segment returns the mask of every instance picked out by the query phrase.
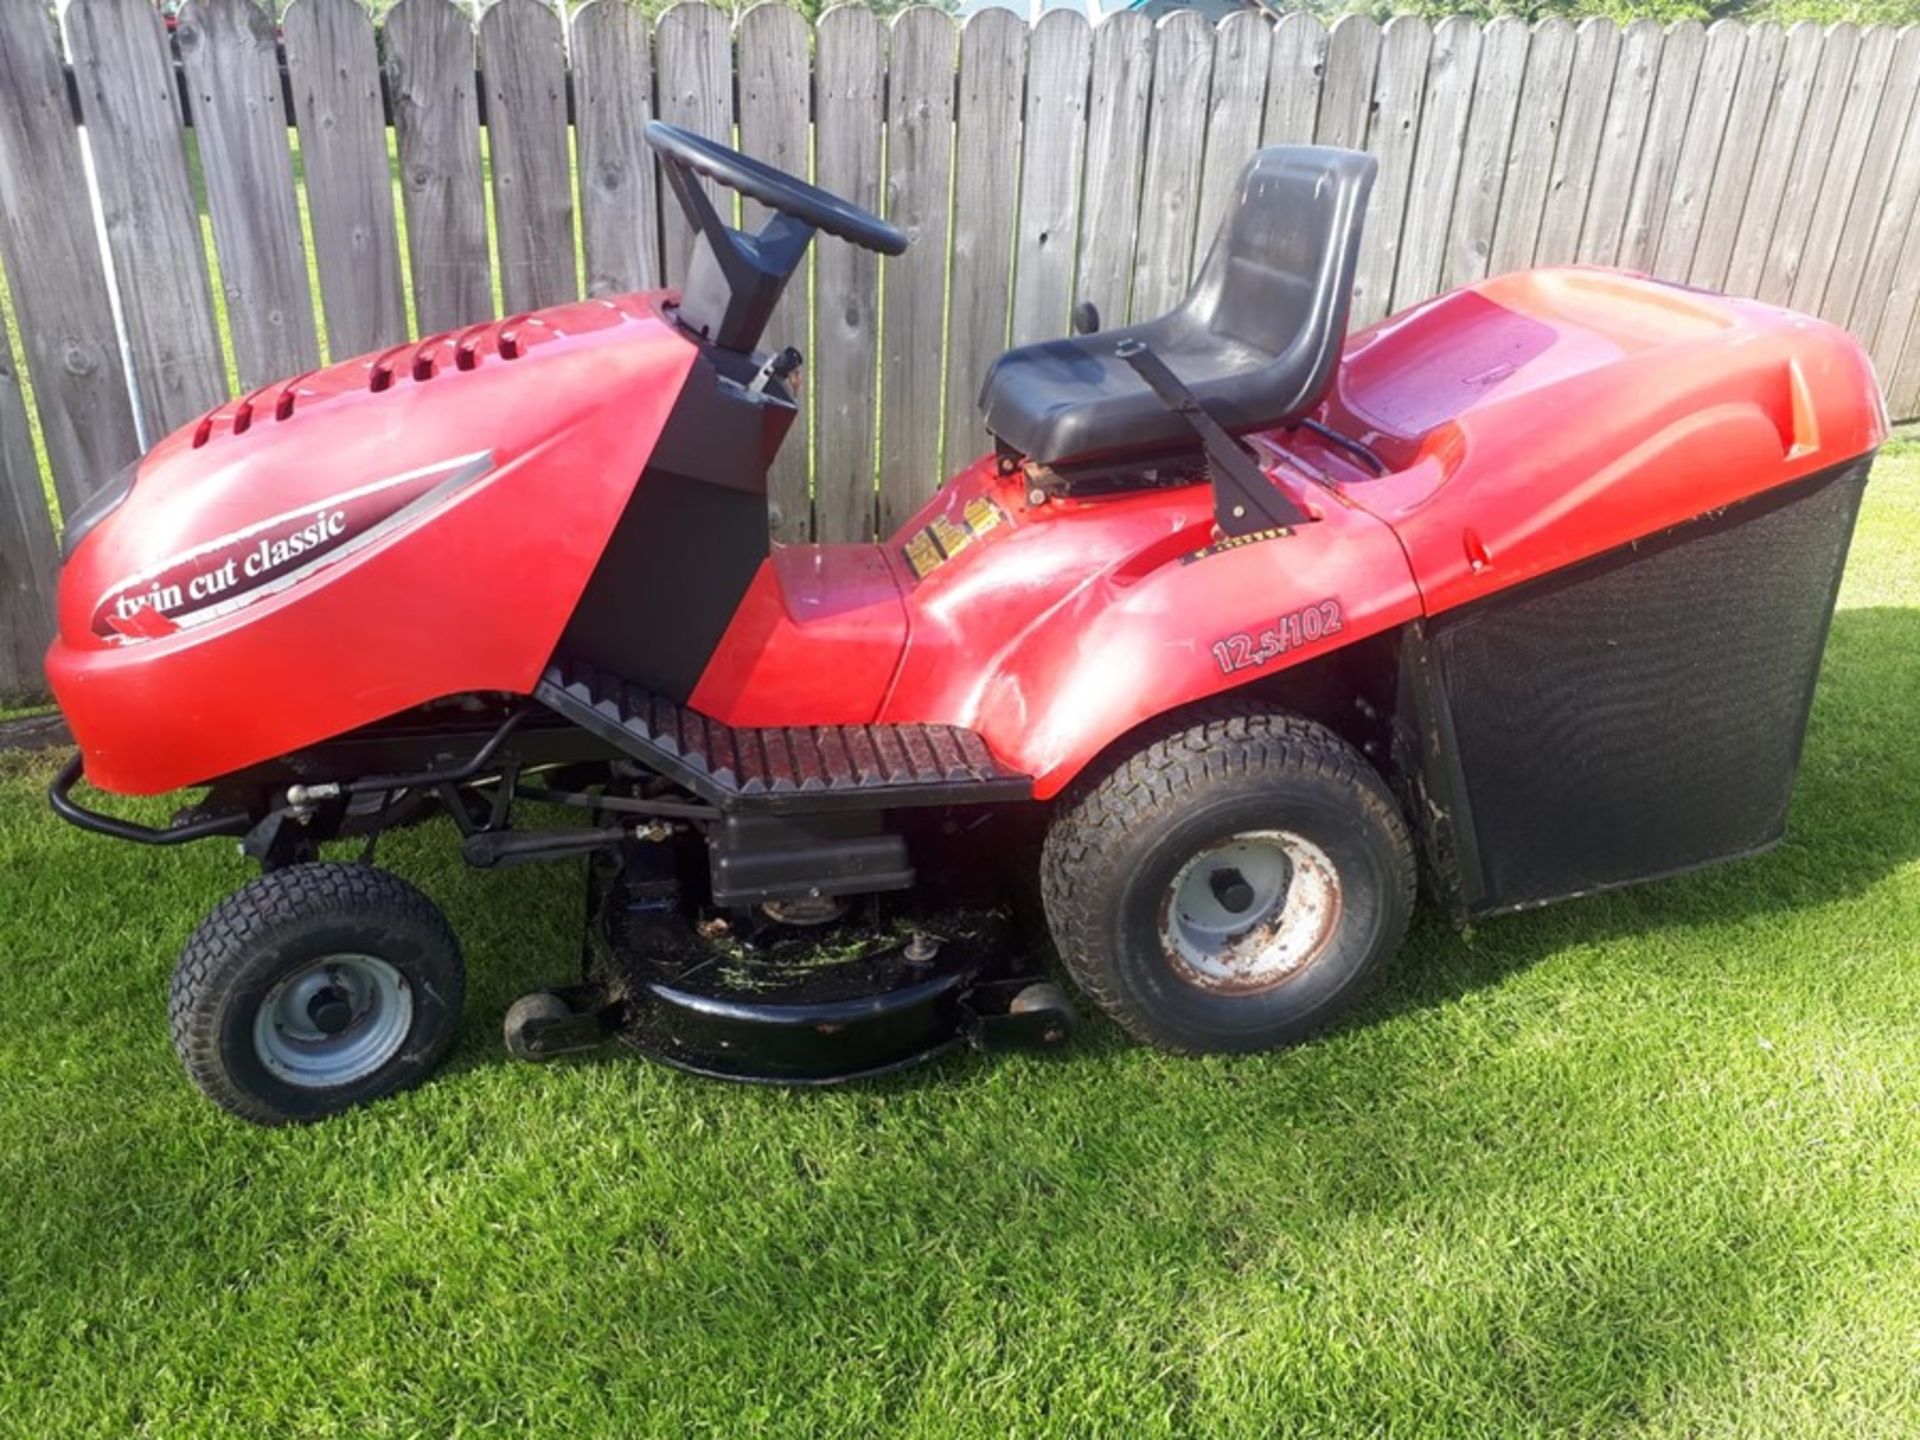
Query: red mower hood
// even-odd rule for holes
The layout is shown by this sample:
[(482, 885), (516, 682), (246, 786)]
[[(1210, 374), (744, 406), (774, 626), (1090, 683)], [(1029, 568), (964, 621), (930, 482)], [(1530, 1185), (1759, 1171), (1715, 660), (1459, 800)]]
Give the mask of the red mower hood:
[[(471, 689), (528, 689), (546, 661), (696, 354), (658, 311), (653, 296), (574, 304), (427, 339), (259, 388), (164, 439), (140, 463), (129, 494), (74, 544), (59, 584), (59, 636), (48, 659), (49, 678), (88, 755), (88, 775), (98, 783), (137, 792), (169, 789), (318, 740), (439, 696)], [(97, 714), (89, 693), (108, 676), (120, 710), (135, 696), (147, 745)], [(298, 717), (259, 718), (277, 682), (303, 696)], [(198, 732), (217, 723), (227, 739), (257, 726), (257, 741), (211, 746)], [(148, 694), (128, 673), (165, 670)]]
[(355, 553), (419, 512), (567, 430), (600, 402), (643, 348), (628, 343), (654, 320), (647, 305), (637, 301), (575, 305), (441, 335), (271, 384), (227, 403), (161, 441), (139, 464), (132, 492), (72, 551), (61, 589), (61, 635), (68, 644), (152, 638), (195, 627)]

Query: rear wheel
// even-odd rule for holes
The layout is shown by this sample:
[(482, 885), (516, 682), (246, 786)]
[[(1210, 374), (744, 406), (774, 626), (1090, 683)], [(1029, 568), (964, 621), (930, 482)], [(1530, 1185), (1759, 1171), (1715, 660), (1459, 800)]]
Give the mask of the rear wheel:
[(364, 866), (326, 862), (297, 864), (262, 875), (224, 900), (189, 938), (173, 977), (169, 1009), (175, 1046), (190, 1077), (216, 1103), (259, 1124), (315, 1120), (408, 1087), (430, 1072), (454, 1037), (464, 996), (464, 968), (456, 938), (433, 902), (396, 875)]
[(1049, 830), (1042, 857), (1042, 885), (1049, 923), (1067, 969), (1081, 987), (1135, 1036), (1176, 1051), (1245, 1051), (1286, 1044), (1324, 1026), (1352, 1004), (1402, 941), (1413, 904), (1416, 872), (1407, 828), (1384, 782), (1352, 747), (1323, 727), (1295, 716), (1239, 707), (1200, 713), (1192, 724), (1150, 743), (1071, 796)]

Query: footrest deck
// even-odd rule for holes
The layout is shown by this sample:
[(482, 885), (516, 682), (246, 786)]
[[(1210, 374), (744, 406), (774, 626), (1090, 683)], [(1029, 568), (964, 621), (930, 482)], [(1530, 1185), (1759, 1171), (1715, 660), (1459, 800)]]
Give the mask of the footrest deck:
[(1032, 779), (1001, 766), (975, 731), (947, 725), (856, 725), (800, 727), (731, 727), (594, 667), (561, 658), (547, 670), (534, 694), (542, 703), (724, 809), (804, 810), (844, 805), (861, 808), (1029, 799)]

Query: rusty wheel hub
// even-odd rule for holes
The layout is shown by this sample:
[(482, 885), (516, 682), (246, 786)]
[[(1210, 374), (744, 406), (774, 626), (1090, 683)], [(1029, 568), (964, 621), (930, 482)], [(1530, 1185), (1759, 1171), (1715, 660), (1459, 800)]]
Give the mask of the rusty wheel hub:
[(1221, 994), (1245, 995), (1274, 988), (1304, 970), (1322, 952), (1337, 928), (1343, 903), (1338, 872), (1321, 847), (1291, 831), (1263, 830), (1238, 834), (1196, 853), (1172, 878), (1161, 906), (1160, 932), (1168, 959), (1183, 979), (1201, 988)]

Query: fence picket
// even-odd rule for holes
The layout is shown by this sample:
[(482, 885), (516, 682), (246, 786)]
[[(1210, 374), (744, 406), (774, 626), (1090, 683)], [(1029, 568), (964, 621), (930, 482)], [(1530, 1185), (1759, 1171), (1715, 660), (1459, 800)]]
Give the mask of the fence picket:
[[(1912, 417), (1920, 414), (1920, 309), (1916, 309), (1908, 328), (1904, 345), (1899, 347), (1900, 357), (1886, 376), (1884, 384), (1889, 411), (1893, 416)], [(1910, 255), (1915, 243), (1920, 241), (1920, 220), (1910, 226), (1907, 240)]]
[(1403, 14), (1390, 20), (1384, 29), (1375, 77), (1371, 118), (1366, 147), (1376, 158), (1379, 166), (1363, 237), (1352, 302), (1351, 324), (1367, 325), (1387, 314), (1414, 174), (1414, 163), (1426, 78), (1431, 60), (1432, 32), (1425, 19)]
[(503, 304), (509, 312), (526, 311), (576, 298), (579, 292), (573, 238), (573, 192), (567, 122), (565, 30), (559, 13), (543, 0), (494, 0), (482, 14), (477, 35), (485, 84), (496, 233)]
[(1395, 310), (1432, 295), (1440, 288), (1450, 218), (1461, 175), (1462, 155), (1481, 50), (1481, 28), (1462, 16), (1444, 18), (1434, 29), (1429, 74), (1413, 169), (1419, 183), (1411, 185), (1394, 279), (1392, 305)]
[(1822, 177), (1807, 235), (1799, 254), (1787, 303), (1809, 312), (1818, 312), (1839, 244), (1840, 232), (1847, 223), (1853, 195), (1863, 180), (1869, 138), (1893, 56), (1896, 31), (1876, 26), (1863, 32)]
[(1650, 268), (1662, 277), (1683, 280), (1689, 275), (1705, 218), (1705, 210), (1722, 144), (1733, 94), (1741, 73), (1747, 39), (1745, 26), (1720, 20), (1707, 30), (1683, 132), (1675, 151), (1669, 195), (1661, 213), (1659, 233)]
[[(655, 28), (655, 49), (658, 66), (657, 112), (662, 120), (724, 143), (731, 143), (733, 116), (732, 54), (727, 15), (706, 4), (683, 0), (660, 16)], [(684, 282), (693, 234), (677, 202), (663, 189), (661, 200), (666, 284), (677, 286)], [(704, 179), (700, 182), (724, 219), (732, 215), (734, 197), (715, 183)]]
[(1792, 171), (1799, 137), (1815, 91), (1817, 77), (1825, 58), (1825, 36), (1821, 26), (1803, 21), (1788, 32), (1763, 132), (1754, 154), (1751, 180), (1735, 226), (1723, 283), (1733, 294), (1759, 295)]
[(1197, 11), (1179, 9), (1158, 20), (1141, 199), (1133, 262), (1131, 316), (1136, 322), (1165, 313), (1185, 295), (1192, 260), (1199, 177), (1194, 157), (1202, 153), (1213, 56), (1212, 34)]
[(157, 11), (148, 0), (72, 0), (65, 13), (66, 30), (96, 175), (111, 263), (116, 276), (145, 439), (151, 443), (219, 402), (229, 390), (206, 266), (203, 238), (188, 171), (168, 39)]
[(449, 0), (399, 0), (384, 22), (385, 55), (403, 197), (411, 276), (418, 327), (426, 333), (450, 330), (494, 314), (479, 139), (474, 36), (466, 15)]
[(1613, 85), (1576, 256), (1583, 263), (1611, 265), (1618, 261), (1639, 159), (1649, 121), (1665, 32), (1655, 20), (1636, 20), (1623, 31), (1619, 45)]
[(1552, 165), (1535, 240), (1533, 264), (1566, 264), (1576, 258), (1600, 148), (1606, 128), (1608, 106), (1622, 35), (1611, 19), (1589, 18), (1578, 25)]
[(1321, 21), (1306, 11), (1292, 11), (1283, 16), (1275, 27), (1271, 51), (1267, 104), (1261, 142), (1265, 146), (1313, 143), (1330, 36)]
[(1477, 280), (1487, 275), (1506, 171), (1506, 164), (1531, 35), (1526, 23), (1508, 14), (1488, 24), (1483, 37), (1479, 70), (1460, 163), (1460, 177), (1449, 224), (1442, 279), (1447, 288)]
[(1861, 32), (1850, 23), (1842, 22), (1827, 29), (1803, 120), (1799, 128), (1785, 185), (1775, 207), (1776, 219), (1762, 270), (1750, 292), (1771, 303), (1786, 304), (1794, 289), (1815, 217), (1812, 212), (1826, 176), (1835, 164), (1834, 143), (1846, 99), (1846, 91), (1860, 50)]
[(1723, 115), (1724, 125), (1710, 186), (1704, 198), (1698, 236), (1686, 277), (1691, 283), (1712, 288), (1723, 284), (1737, 239), (1737, 230), (1748, 190), (1754, 181), (1759, 151), (1764, 140), (1786, 46), (1786, 33), (1777, 25), (1762, 22), (1748, 32), (1739, 74)]
[(62, 505), (74, 505), (140, 452), (88, 198), (77, 129), (70, 115), (63, 61), (53, 17), (35, 0), (0, 0), (0, 260), (5, 266), (54, 480)]
[(1087, 140), (1085, 196), (1079, 233), (1078, 269), (1074, 300), (1093, 303), (1106, 325), (1126, 324), (1130, 306), (1134, 232), (1139, 208), (1155, 37), (1154, 24), (1138, 11), (1123, 11), (1103, 21), (1095, 31)]
[(655, 161), (643, 134), (652, 114), (652, 63), (646, 15), (624, 0), (590, 0), (574, 14), (572, 53), (586, 294), (600, 296), (655, 288), (660, 272), (658, 191)]
[(885, 214), (910, 237), (908, 253), (885, 263), (882, 402), (880, 449), (880, 531), (889, 535), (933, 493), (940, 483), (941, 378), (955, 77), (958, 31), (942, 11), (916, 6), (901, 13), (891, 24)]
[(28, 425), (22, 385), (13, 367), (11, 336), (0, 316), (0, 697), (16, 699), (45, 693), (41, 658), (54, 632), (54, 588), (58, 553)]
[[(880, 338), (878, 321), (880, 257), (843, 243), (818, 247), (815, 258), (815, 353), (811, 366), (816, 428), (813, 495), (816, 538), (825, 541), (869, 540), (875, 531), (875, 430)], [(837, 6), (822, 16), (817, 28), (816, 172), (819, 186), (877, 214), (883, 207), (882, 164), (883, 94), (887, 70), (888, 32), (872, 10), (858, 4)]]
[(1072, 303), (1074, 248), (1086, 137), (1093, 34), (1085, 19), (1073, 11), (1055, 10), (1044, 15), (1033, 30), (1030, 43), (1011, 333), (1012, 344), (1020, 345), (1065, 333)]
[[(812, 174), (808, 100), (810, 83), (810, 30), (801, 12), (784, 3), (761, 3), (741, 16), (738, 37), (740, 148), (781, 170), (806, 178)], [(812, 519), (808, 477), (810, 438), (806, 395), (803, 390), (800, 411), (769, 471), (770, 531), (777, 541), (802, 541), (812, 538)], [(769, 322), (765, 343), (772, 350), (788, 344), (812, 353), (808, 267), (804, 263), (791, 279)], [(770, 214), (760, 204), (742, 199), (743, 219), (749, 229), (757, 229)], [(817, 243), (830, 248), (845, 243), (822, 235)]]
[[(1817, 291), (1811, 284), (1804, 290), (1807, 299), (1820, 295), (1813, 312), (1832, 322), (1844, 324), (1850, 316), (1893, 177), (1893, 168), (1920, 85), (1920, 27), (1910, 27), (1897, 33), (1889, 69), (1876, 94), (1861, 99), (1862, 108), (1877, 98), (1877, 110), (1860, 152), (1859, 174), (1834, 241), (1828, 273)], [(1796, 303), (1803, 297), (1797, 288)]]
[(1368, 15), (1352, 14), (1342, 16), (1330, 29), (1315, 135), (1318, 144), (1358, 149), (1364, 145), (1368, 128), (1375, 73), (1382, 43), (1381, 28)]
[(375, 32), (366, 10), (355, 0), (293, 0), (282, 23), (330, 354), (337, 359), (399, 342), (407, 336), (407, 323)]
[(250, 0), (192, 0), (181, 13), (175, 37), (183, 62), (215, 239), (236, 371), (243, 390), (319, 365), (314, 309), (296, 200), (273, 19)]
[(1264, 14), (1244, 10), (1223, 19), (1215, 29), (1212, 89), (1201, 163), (1202, 183), (1195, 230), (1195, 267), (1202, 261), (1234, 196), (1238, 174), (1259, 147), (1270, 58), (1272, 25)]
[(1669, 208), (1689, 111), (1706, 46), (1705, 28), (1696, 21), (1682, 21), (1669, 29), (1663, 45), (1648, 120), (1626, 213), (1617, 263), (1628, 268), (1653, 270)]
[(1489, 272), (1499, 274), (1532, 264), (1553, 167), (1578, 37), (1571, 22), (1551, 17), (1535, 26), (1529, 44), (1489, 260)]
[(943, 440), (939, 472), (943, 476), (991, 443), (973, 404), (988, 365), (1006, 348), (1009, 317), (1019, 153), (1019, 117), (1026, 76), (1028, 28), (1012, 11), (995, 7), (978, 12), (961, 28), (952, 233)]
[(1895, 368), (1920, 288), (1920, 265), (1901, 262), (1908, 257), (1908, 237), (1920, 204), (1920, 102), (1911, 106), (1892, 180), (1883, 201), (1847, 323), (1850, 330), (1873, 355), (1878, 373), (1884, 381)]

